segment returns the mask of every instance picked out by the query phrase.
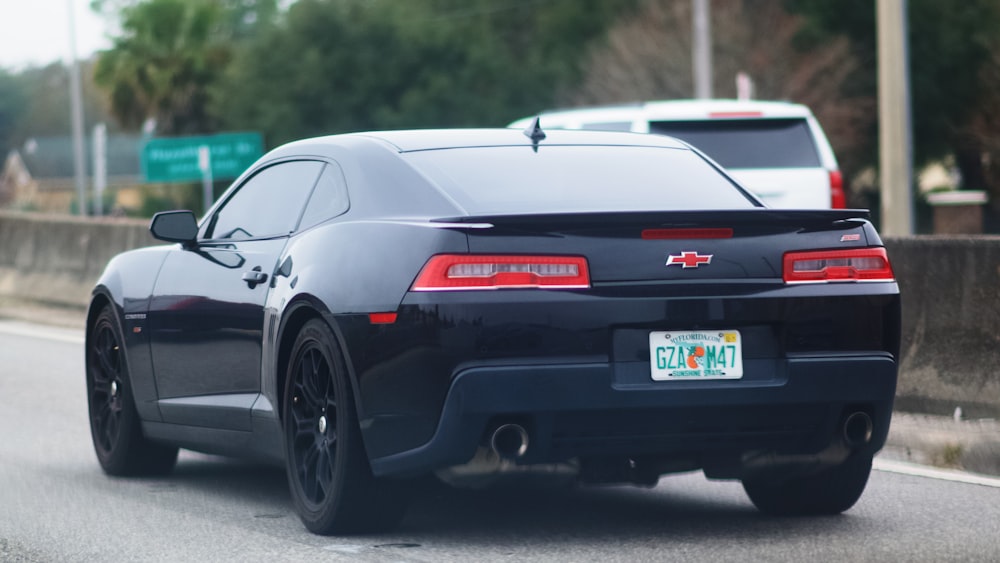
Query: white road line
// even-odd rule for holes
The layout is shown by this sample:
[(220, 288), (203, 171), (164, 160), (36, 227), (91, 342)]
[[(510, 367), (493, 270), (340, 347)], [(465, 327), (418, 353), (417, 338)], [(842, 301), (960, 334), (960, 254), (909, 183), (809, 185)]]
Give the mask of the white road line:
[(65, 343), (83, 345), (85, 340), (82, 332), (74, 331), (70, 329), (64, 329), (52, 328), (16, 321), (0, 321), (0, 334), (43, 339), (56, 341)]
[(882, 459), (874, 459), (873, 468), (881, 471), (962, 483), (979, 485), (996, 488), (1000, 488), (1000, 478), (992, 477), (953, 470), (942, 469), (898, 461)]

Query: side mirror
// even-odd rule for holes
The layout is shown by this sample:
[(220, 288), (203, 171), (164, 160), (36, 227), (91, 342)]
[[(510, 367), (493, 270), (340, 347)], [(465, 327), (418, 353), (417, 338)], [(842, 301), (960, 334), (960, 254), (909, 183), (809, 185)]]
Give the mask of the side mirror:
[(191, 245), (197, 239), (198, 226), (193, 212), (188, 210), (155, 213), (151, 221), (150, 232), (154, 238), (169, 242), (179, 242), (187, 246)]

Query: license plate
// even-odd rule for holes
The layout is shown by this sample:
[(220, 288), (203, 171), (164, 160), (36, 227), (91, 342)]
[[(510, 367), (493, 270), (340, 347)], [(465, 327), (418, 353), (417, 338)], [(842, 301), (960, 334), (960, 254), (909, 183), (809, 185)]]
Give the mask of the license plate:
[(651, 371), (652, 380), (669, 380), (738, 379), (743, 377), (742, 346), (740, 332), (733, 330), (713, 330), (711, 331), (685, 331), (651, 332), (649, 336)]

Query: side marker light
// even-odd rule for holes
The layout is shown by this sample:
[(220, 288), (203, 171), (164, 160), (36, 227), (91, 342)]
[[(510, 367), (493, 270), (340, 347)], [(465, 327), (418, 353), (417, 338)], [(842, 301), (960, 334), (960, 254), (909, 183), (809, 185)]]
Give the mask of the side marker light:
[(398, 314), (395, 312), (383, 312), (379, 313), (369, 313), (369, 320), (371, 324), (392, 324), (396, 322)]

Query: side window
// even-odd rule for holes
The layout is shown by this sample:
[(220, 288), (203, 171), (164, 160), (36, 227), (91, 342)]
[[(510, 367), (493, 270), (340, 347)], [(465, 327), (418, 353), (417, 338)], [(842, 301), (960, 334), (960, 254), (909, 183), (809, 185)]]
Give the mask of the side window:
[(291, 161), (277, 164), (263, 169), (250, 178), (236, 191), (213, 217), (206, 233), (206, 238), (239, 240), (253, 238), (284, 235), (290, 233), (295, 227), (306, 199), (315, 184), (324, 163), (314, 161)]
[(349, 204), (346, 182), (340, 167), (335, 164), (327, 164), (324, 169), (307, 204), (299, 226), (299, 230), (305, 229), (315, 225), (325, 220), (342, 214), (348, 210)]

